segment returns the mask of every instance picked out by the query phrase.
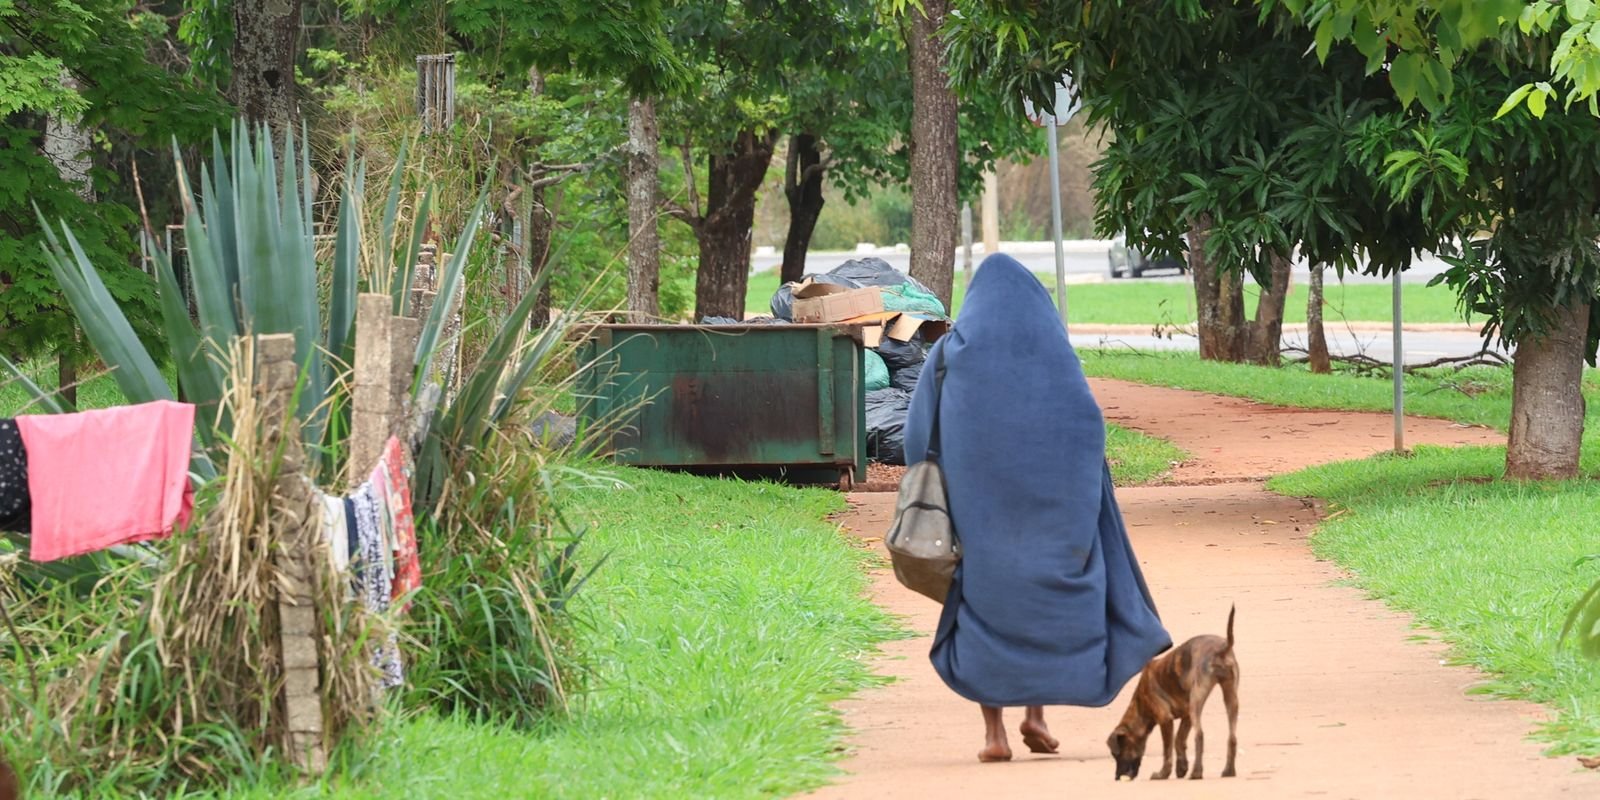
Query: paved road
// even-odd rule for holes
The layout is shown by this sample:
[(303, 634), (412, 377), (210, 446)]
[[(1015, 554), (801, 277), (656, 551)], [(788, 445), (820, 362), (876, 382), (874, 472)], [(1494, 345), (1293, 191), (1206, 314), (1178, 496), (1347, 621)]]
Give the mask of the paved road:
[[(1402, 345), (1405, 363), (1414, 364), (1429, 362), (1444, 357), (1460, 357), (1474, 354), (1482, 350), (1482, 339), (1475, 334), (1465, 333), (1420, 331), (1404, 331)], [(1179, 336), (1169, 339), (1146, 335), (1116, 333), (1109, 334), (1091, 330), (1072, 334), (1073, 344), (1080, 349), (1095, 348), (1150, 350), (1197, 350), (1198, 342), (1193, 336)], [(1331, 353), (1338, 355), (1352, 355), (1363, 354), (1387, 363), (1393, 358), (1392, 335), (1390, 331), (1362, 331), (1352, 332), (1329, 327), (1326, 332)], [(1284, 347), (1305, 347), (1305, 336), (1297, 332), (1288, 332), (1283, 335)]]
[[(1067, 273), (1072, 276), (1106, 276), (1108, 271), (1107, 249), (1097, 243), (1073, 243), (1072, 249), (1065, 254)], [(1031, 271), (1053, 274), (1055, 267), (1054, 254), (1048, 243), (1021, 243), (1017, 247), (1003, 250), (1012, 254)], [(865, 254), (841, 252), (811, 252), (807, 260), (807, 273), (826, 272), (846, 260), (861, 257)], [(1431, 257), (1420, 261), (1404, 274), (1403, 280), (1410, 282), (1425, 282), (1441, 272), (1447, 265)], [(870, 254), (903, 271), (909, 270), (909, 253), (884, 252)], [(759, 254), (753, 257), (753, 272), (769, 270), (781, 264), (781, 254)], [(1384, 282), (1388, 279), (1351, 274), (1344, 279), (1349, 283), (1369, 283)], [(1308, 279), (1308, 272), (1304, 264), (1298, 264), (1293, 281), (1301, 283)], [(974, 263), (982, 262), (981, 252), (974, 255)], [(963, 267), (959, 257), (954, 264), (958, 270)]]

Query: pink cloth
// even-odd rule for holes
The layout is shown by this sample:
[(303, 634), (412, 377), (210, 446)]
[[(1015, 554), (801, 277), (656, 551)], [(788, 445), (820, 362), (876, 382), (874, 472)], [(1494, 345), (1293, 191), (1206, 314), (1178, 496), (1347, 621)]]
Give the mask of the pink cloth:
[(116, 545), (166, 537), (176, 528), (186, 526), (192, 515), (195, 496), (188, 475), (194, 428), (195, 406), (169, 401), (58, 415), (25, 415), (15, 419), (28, 454), (28, 473), (32, 507), (31, 558), (39, 563), (100, 550)]

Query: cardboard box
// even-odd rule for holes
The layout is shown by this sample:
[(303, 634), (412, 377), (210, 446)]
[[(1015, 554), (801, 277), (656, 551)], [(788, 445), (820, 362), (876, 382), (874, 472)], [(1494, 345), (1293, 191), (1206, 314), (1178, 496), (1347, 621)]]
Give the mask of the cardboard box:
[(931, 344), (947, 332), (949, 328), (949, 321), (935, 317), (901, 312), (888, 311), (862, 315), (842, 322), (861, 327), (864, 347), (875, 348), (886, 338), (902, 342), (910, 341), (920, 330), (926, 343)]
[(906, 313), (902, 313), (888, 324), (886, 332), (889, 338), (902, 342), (910, 341), (920, 329), (923, 334), (925, 343), (931, 344), (949, 330), (949, 321), (928, 316)]
[(883, 311), (882, 293), (877, 286), (858, 289), (849, 289), (832, 284), (815, 283), (808, 279), (796, 285), (793, 291), (794, 302), (792, 312), (793, 322), (803, 324), (841, 322), (849, 319)]

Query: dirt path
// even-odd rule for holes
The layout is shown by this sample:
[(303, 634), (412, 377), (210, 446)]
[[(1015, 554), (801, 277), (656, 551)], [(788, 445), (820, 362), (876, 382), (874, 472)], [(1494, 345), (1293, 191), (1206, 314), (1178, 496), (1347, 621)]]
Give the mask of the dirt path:
[[(1117, 492), (1138, 554), (1169, 629), (1177, 640), (1222, 630), (1229, 603), (1238, 602), (1237, 645), (1242, 669), (1239, 778), (1217, 779), (1227, 723), (1219, 700), (1207, 708), (1207, 781), (1115, 783), (1104, 741), (1125, 707), (1132, 683), (1110, 708), (1051, 708), (1046, 715), (1062, 744), (1060, 756), (1027, 756), (1015, 732), (1021, 712), (1007, 714), (1018, 761), (993, 766), (976, 763), (982, 728), (977, 708), (944, 688), (927, 661), (928, 635), (936, 624), (938, 607), (900, 587), (886, 569), (874, 575), (875, 599), (922, 635), (890, 644), (876, 667), (896, 681), (845, 703), (846, 720), (855, 732), (843, 779), (815, 794), (824, 798), (1001, 798), (1043, 789), (1045, 796), (1203, 798), (1535, 798), (1600, 796), (1600, 775), (1578, 771), (1572, 759), (1546, 759), (1525, 736), (1544, 711), (1537, 705), (1470, 698), (1465, 692), (1480, 677), (1471, 670), (1442, 666), (1444, 646), (1421, 638), (1407, 618), (1339, 583), (1340, 571), (1312, 556), (1306, 543), (1317, 515), (1305, 502), (1268, 493), (1253, 479), (1321, 461), (1363, 456), (1389, 447), (1392, 425), (1387, 415), (1286, 410), (1206, 395), (1111, 381), (1092, 382), (1109, 420), (1172, 440), (1195, 458), (1173, 476), (1176, 484)], [(880, 536), (893, 512), (893, 494), (856, 494), (844, 525), (865, 539)], [(1496, 442), (1499, 434), (1440, 421), (1408, 420), (1407, 441), (1456, 444)]]

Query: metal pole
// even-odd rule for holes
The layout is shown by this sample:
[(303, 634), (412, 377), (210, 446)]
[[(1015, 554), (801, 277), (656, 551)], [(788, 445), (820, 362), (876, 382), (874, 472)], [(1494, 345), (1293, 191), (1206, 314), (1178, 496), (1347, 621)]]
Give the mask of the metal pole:
[(973, 216), (970, 202), (963, 204), (960, 218), (963, 243), (963, 264), (964, 280), (966, 284), (970, 285), (973, 262)]
[[(1048, 117), (1045, 129), (1047, 133), (1050, 170), (1051, 226), (1055, 252), (1056, 288), (1059, 312), (1064, 327), (1067, 323), (1068, 313), (1067, 304), (1060, 189), (1060, 169), (1057, 136), (1058, 132), (1055, 115)], [(1062, 108), (1058, 100), (1058, 109)]]
[(1402, 317), (1401, 272), (1398, 268), (1393, 271), (1392, 294), (1393, 377), (1394, 450), (1398, 454), (1405, 453), (1404, 438), (1404, 404), (1403, 389), (1404, 373)]

